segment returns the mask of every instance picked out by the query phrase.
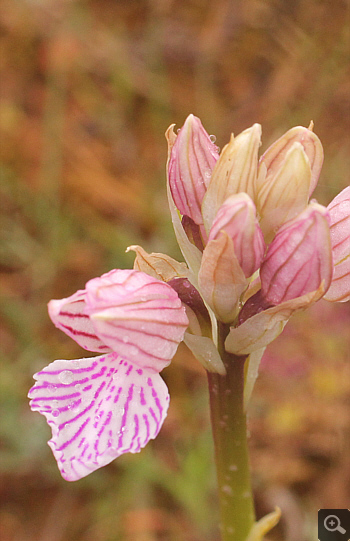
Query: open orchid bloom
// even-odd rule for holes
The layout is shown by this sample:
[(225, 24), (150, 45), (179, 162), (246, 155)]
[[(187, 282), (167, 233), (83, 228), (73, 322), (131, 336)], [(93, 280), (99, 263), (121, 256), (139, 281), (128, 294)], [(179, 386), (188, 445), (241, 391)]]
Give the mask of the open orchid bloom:
[(158, 373), (170, 363), (179, 343), (183, 338), (188, 322), (185, 311), (177, 294), (170, 286), (142, 272), (134, 270), (114, 270), (98, 278), (91, 280), (86, 284), (86, 288), (65, 299), (50, 301), (49, 312), (53, 323), (87, 350), (103, 353), (99, 356), (71, 361), (56, 360), (34, 376), (37, 382), (30, 391), (31, 408), (45, 416), (52, 430), (52, 438), (49, 443), (63, 477), (70, 481), (76, 480), (107, 464), (125, 452), (137, 452), (158, 434), (166, 416), (169, 400), (168, 389)]

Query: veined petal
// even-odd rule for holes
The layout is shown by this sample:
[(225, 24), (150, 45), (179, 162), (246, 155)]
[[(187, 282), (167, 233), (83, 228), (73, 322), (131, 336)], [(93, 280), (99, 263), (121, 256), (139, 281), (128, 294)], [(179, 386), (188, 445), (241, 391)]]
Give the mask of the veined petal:
[(97, 335), (114, 351), (131, 360), (141, 367), (158, 372), (168, 365), (175, 353), (179, 343), (183, 338), (188, 322), (185, 310), (177, 294), (172, 287), (142, 272), (131, 270), (114, 270), (100, 277), (89, 281), (86, 285), (86, 296), (87, 306), (86, 310), (90, 317)]
[(307, 207), (311, 177), (311, 170), (308, 158), (301, 143), (295, 142), (290, 148), (275, 175), (270, 176), (262, 185), (258, 191), (257, 200), (257, 208), (261, 218), (260, 225), (267, 243), (271, 242), (275, 233), (282, 224), (294, 218)]
[(280, 228), (268, 249), (260, 270), (262, 297), (270, 304), (277, 304), (303, 295), (309, 292), (317, 290), (321, 283), (324, 282), (324, 292), (328, 290), (332, 279), (333, 267), (327, 208), (312, 202), (303, 212)]
[(183, 126), (179, 131), (176, 139), (171, 149), (168, 167), (169, 186), (175, 203), (181, 214), (189, 216), (197, 224), (202, 224), (201, 205), (205, 192), (210, 180), (212, 171), (219, 156), (217, 148), (203, 127), (200, 120), (192, 114), (187, 117)]
[(72, 338), (82, 347), (87, 350), (101, 353), (110, 352), (111, 350), (96, 334), (95, 330), (89, 317), (85, 312), (86, 304), (86, 290), (80, 290), (69, 297), (59, 300), (51, 300), (48, 304), (49, 315), (55, 326)]
[[(196, 278), (200, 265), (202, 254), (198, 248), (192, 244), (187, 235), (181, 221), (177, 207), (175, 205), (170, 188), (169, 183), (167, 183), (167, 195), (170, 212), (175, 234), (178, 244), (186, 262), (191, 272), (192, 276), (191, 282), (196, 286)], [(168, 141), (169, 153), (171, 149), (174, 142), (175, 135), (170, 127), (165, 134)]]
[[(266, 168), (266, 177), (265, 182), (268, 182), (271, 178), (277, 174), (285, 159), (287, 154), (296, 141), (301, 144), (308, 158), (311, 170), (311, 181), (309, 185), (309, 196), (312, 194), (317, 184), (323, 162), (323, 150), (322, 145), (318, 137), (312, 130), (313, 124), (311, 123), (310, 127), (306, 128), (301, 126), (297, 126), (289, 130), (269, 147), (261, 157), (259, 163), (261, 168)], [(264, 179), (264, 175), (262, 175), (261, 179)]]
[(256, 184), (258, 160), (258, 152), (261, 142), (261, 125), (255, 124), (250, 128), (245, 130), (235, 138), (231, 135), (231, 140), (223, 149), (219, 159), (214, 168), (210, 182), (202, 204), (202, 212), (205, 228), (209, 232), (217, 212), (220, 207), (229, 196), (235, 194), (242, 192), (246, 193), (254, 200), (256, 188)]
[(226, 232), (222, 231), (217, 239), (211, 240), (207, 245), (203, 253), (202, 262), (198, 278), (199, 282), (200, 292), (204, 299), (216, 315), (219, 320), (225, 322), (232, 322), (237, 313), (239, 300), (240, 296), (248, 284), (247, 280), (235, 254), (233, 242)]
[(330, 216), (330, 230), (334, 267), (333, 279), (331, 285), (324, 298), (329, 301), (333, 301), (344, 302), (350, 299), (350, 185), (336, 196), (327, 208)]
[(74, 481), (109, 463), (122, 454), (127, 452), (136, 453), (158, 434), (166, 416), (169, 402), (168, 389), (159, 374), (151, 373), (122, 358), (114, 353), (107, 355), (73, 361), (59, 360), (52, 363), (34, 376), (37, 381), (29, 393), (31, 409), (45, 416), (52, 431), (52, 438), (48, 443), (52, 450), (62, 475), (68, 481)]
[(233, 241), (235, 254), (246, 277), (251, 276), (260, 266), (265, 250), (265, 245), (264, 238), (256, 217), (256, 211), (254, 203), (246, 193), (240, 193), (231, 196), (221, 205), (214, 220), (209, 236), (209, 241), (219, 237), (221, 231), (225, 231)]

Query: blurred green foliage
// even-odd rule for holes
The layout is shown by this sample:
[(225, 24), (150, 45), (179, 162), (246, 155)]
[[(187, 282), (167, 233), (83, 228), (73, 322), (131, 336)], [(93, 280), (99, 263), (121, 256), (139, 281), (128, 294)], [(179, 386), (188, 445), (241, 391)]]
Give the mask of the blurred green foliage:
[[(1, 35), (1, 103), (0, 268), (1, 274), (0, 459), (1, 537), (2, 541), (213, 541), (218, 540), (215, 480), (205, 375), (183, 346), (164, 376), (172, 394), (170, 414), (158, 438), (138, 455), (124, 456), (107, 467), (72, 485), (61, 479), (47, 442), (50, 432), (43, 419), (29, 411), (26, 395), (32, 383), (32, 374), (56, 358), (80, 358), (80, 348), (54, 328), (47, 316), (46, 303), (82, 288), (87, 280), (112, 268), (132, 267), (132, 256), (124, 248), (137, 242), (150, 251), (163, 251), (180, 259), (167, 212), (165, 181), (166, 143), (163, 135), (170, 122), (180, 126), (190, 112), (197, 115), (222, 148), (232, 131), (237, 133), (257, 121), (263, 125), (263, 149), (292, 125), (315, 123), (315, 130), (324, 144), (326, 160), (315, 198), (325, 205), (348, 183), (350, 114), (349, 69), (349, 6), (346, 0), (215, 0), (3, 0), (0, 17)], [(266, 354), (250, 411), (252, 460), (258, 512), (261, 516), (279, 502), (286, 518), (271, 536), (271, 540), (313, 541), (318, 507), (345, 507), (349, 499), (350, 473), (346, 455), (349, 421), (349, 307), (320, 303), (308, 313), (297, 316)]]

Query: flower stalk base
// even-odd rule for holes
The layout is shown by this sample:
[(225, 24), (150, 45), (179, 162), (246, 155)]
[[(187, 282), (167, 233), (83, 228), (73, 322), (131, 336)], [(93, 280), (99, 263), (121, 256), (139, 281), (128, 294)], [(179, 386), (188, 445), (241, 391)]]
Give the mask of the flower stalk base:
[(208, 378), (212, 428), (214, 441), (221, 517), (220, 526), (222, 541), (246, 541), (255, 521), (255, 516), (250, 474), (248, 451), (246, 416), (243, 403), (244, 389), (244, 372), (245, 356), (235, 356), (225, 351), (224, 343), (229, 330), (229, 326), (219, 323), (219, 350), (227, 372), (225, 376), (214, 373), (208, 373)]

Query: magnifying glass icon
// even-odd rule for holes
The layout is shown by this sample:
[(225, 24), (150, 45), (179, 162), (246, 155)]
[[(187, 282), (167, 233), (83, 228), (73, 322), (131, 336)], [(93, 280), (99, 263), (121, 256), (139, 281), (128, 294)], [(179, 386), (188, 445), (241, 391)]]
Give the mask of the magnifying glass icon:
[(325, 518), (324, 522), (324, 526), (327, 530), (331, 532), (338, 531), (342, 534), (346, 534), (346, 530), (341, 526), (340, 519), (335, 515), (329, 515)]

